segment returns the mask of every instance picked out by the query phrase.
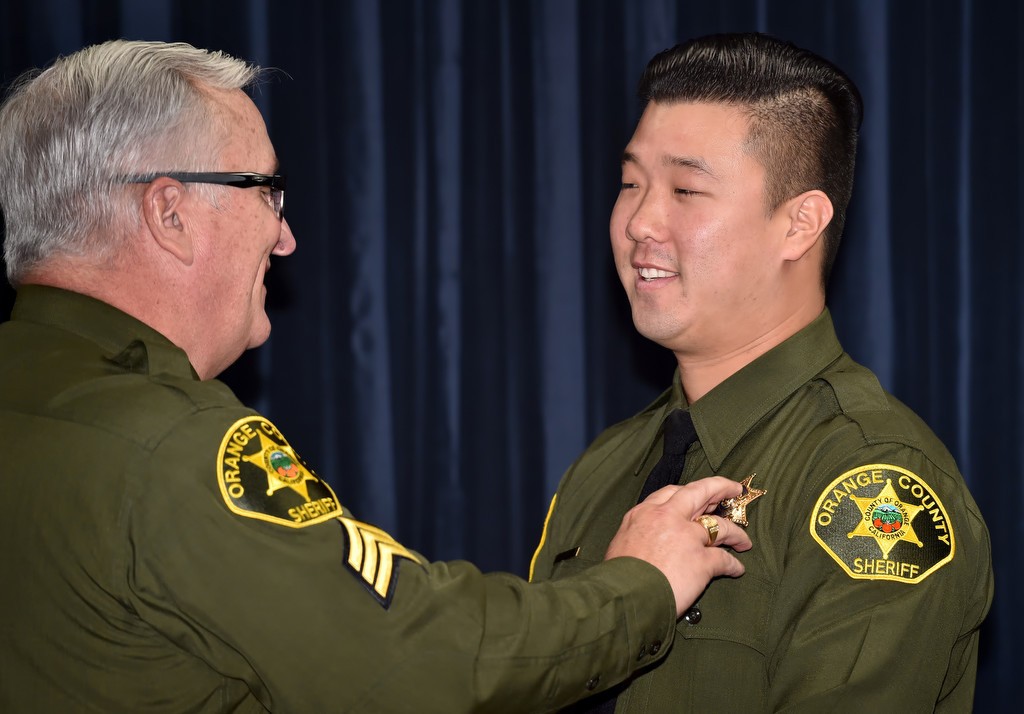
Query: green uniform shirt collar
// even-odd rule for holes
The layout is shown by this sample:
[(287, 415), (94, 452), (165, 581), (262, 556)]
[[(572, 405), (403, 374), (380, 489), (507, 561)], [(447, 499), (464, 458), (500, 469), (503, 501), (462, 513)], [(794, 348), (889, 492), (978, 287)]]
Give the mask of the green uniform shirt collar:
[[(842, 348), (836, 336), (830, 314), (827, 307), (814, 321), (797, 333), (728, 378), (690, 406), (691, 415), (703, 450), (711, 467), (717, 470), (747, 432), (767, 414), (842, 355)], [(664, 413), (675, 407), (685, 408), (687, 404), (677, 370)]]
[(162, 374), (199, 380), (185, 352), (160, 333), (137, 319), (106, 303), (75, 292), (43, 285), (23, 285), (18, 289), (11, 320), (28, 322), (55, 327), (77, 335), (96, 344), (105, 352), (107, 357), (130, 371), (152, 374)]

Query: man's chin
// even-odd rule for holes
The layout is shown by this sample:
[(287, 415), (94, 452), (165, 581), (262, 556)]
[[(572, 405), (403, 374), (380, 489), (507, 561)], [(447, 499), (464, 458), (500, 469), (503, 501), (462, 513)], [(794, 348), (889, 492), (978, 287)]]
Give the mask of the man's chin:
[(674, 320), (660, 319), (656, 316), (645, 313), (640, 315), (634, 310), (633, 317), (634, 327), (641, 336), (663, 347), (671, 349), (673, 344), (678, 341), (681, 331), (681, 326)]
[(271, 331), (271, 324), (269, 319), (264, 312), (260, 319), (256, 320), (250, 333), (250, 338), (248, 343), (246, 349), (252, 349), (263, 345), (269, 338)]

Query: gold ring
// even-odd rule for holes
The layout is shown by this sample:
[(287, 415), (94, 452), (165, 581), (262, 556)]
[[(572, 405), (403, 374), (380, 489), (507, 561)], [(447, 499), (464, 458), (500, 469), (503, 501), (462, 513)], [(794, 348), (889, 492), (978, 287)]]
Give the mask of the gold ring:
[(719, 529), (718, 521), (710, 515), (701, 515), (697, 520), (704, 527), (707, 533), (707, 546), (713, 546), (716, 540)]

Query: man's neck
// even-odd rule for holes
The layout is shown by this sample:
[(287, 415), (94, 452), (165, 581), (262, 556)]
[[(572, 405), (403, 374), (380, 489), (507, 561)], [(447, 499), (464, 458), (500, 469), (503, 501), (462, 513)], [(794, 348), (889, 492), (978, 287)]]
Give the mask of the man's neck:
[(675, 355), (678, 363), (681, 381), (688, 403), (692, 404), (737, 372), (797, 333), (816, 319), (824, 309), (824, 300), (806, 302), (769, 328), (761, 331), (734, 347), (711, 355), (677, 351)]

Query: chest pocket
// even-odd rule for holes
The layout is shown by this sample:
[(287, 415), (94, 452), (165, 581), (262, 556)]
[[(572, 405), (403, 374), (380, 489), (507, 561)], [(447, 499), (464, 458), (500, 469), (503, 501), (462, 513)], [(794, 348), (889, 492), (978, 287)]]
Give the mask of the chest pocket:
[(717, 640), (744, 645), (767, 657), (768, 651), (770, 617), (776, 593), (776, 586), (770, 582), (757, 578), (755, 574), (748, 572), (739, 579), (722, 578), (713, 582), (698, 601), (691, 607), (677, 623), (677, 636), (692, 640)]

